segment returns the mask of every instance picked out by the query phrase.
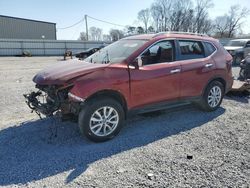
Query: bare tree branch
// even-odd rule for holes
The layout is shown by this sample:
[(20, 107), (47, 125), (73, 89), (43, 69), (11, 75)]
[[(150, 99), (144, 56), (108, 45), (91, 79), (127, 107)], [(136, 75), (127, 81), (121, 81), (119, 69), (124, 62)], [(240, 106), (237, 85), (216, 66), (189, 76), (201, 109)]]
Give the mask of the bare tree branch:
[(147, 7), (147, 9), (142, 9), (144, 10), (139, 11), (138, 16), (138, 20), (142, 22), (144, 25), (145, 31), (147, 34), (148, 30), (148, 26), (150, 19), (150, 11)]

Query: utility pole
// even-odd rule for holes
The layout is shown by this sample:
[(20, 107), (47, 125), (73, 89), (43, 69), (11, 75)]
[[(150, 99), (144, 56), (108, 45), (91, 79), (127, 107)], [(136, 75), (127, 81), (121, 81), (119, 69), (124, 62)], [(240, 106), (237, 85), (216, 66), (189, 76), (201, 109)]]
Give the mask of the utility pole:
[(87, 19), (87, 15), (85, 15), (85, 19), (86, 29), (86, 38), (88, 42), (88, 26)]

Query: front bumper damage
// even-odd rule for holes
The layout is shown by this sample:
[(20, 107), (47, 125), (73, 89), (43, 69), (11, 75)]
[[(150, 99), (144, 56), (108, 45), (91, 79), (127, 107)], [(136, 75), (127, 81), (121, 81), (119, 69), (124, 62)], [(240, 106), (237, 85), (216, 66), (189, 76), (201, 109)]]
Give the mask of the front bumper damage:
[(36, 88), (39, 90), (35, 92), (34, 91), (28, 94), (24, 94), (25, 100), (25, 101), (31, 110), (39, 115), (40, 119), (42, 114), (43, 115), (47, 117), (49, 117), (59, 112), (61, 115), (70, 114), (77, 114), (79, 110), (79, 103), (71, 101), (70, 101), (68, 96), (69, 90), (73, 87), (71, 86), (64, 87), (56, 86), (46, 86), (36, 85)]

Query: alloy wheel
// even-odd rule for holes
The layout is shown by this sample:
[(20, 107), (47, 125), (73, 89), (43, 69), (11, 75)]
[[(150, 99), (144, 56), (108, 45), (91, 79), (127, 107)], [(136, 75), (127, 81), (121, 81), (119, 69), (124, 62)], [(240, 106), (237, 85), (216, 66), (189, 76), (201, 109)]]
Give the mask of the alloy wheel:
[(211, 88), (209, 92), (208, 99), (208, 104), (211, 108), (215, 108), (220, 102), (221, 101), (222, 93), (221, 88), (219, 86), (215, 86)]
[(108, 106), (104, 106), (96, 110), (92, 115), (90, 119), (89, 125), (91, 132), (97, 136), (105, 136), (109, 135), (114, 132), (119, 122), (119, 115), (117, 111), (112, 107)]

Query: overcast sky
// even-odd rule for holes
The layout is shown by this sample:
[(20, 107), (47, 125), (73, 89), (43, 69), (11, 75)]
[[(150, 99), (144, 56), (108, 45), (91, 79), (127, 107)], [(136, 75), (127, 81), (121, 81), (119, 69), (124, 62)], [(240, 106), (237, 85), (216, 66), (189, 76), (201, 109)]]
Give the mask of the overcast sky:
[[(53, 22), (57, 24), (57, 28), (61, 28), (69, 26), (77, 22), (83, 18), (85, 14), (89, 15), (93, 17), (122, 25), (132, 25), (136, 24), (137, 14), (141, 9), (148, 8), (154, 0), (126, 0), (122, 1), (114, 0), (76, 0), (72, 1), (54, 0), (22, 0), (24, 1), (16, 0), (0, 0), (0, 15), (4, 15), (25, 18)], [(215, 18), (216, 16), (223, 15), (229, 10), (230, 6), (238, 3), (242, 6), (248, 7), (250, 10), (250, 0), (237, 0), (239, 1), (231, 0), (213, 0), (214, 6), (209, 12), (211, 18)], [(85, 24), (82, 22), (74, 27), (63, 30), (57, 29), (57, 39), (78, 39), (80, 31), (85, 31)], [(114, 26), (89, 19), (89, 27), (94, 26), (102, 28), (104, 33), (108, 33), (110, 28), (123, 29), (122, 27)], [(248, 17), (243, 28), (244, 33), (250, 33), (250, 15)]]

